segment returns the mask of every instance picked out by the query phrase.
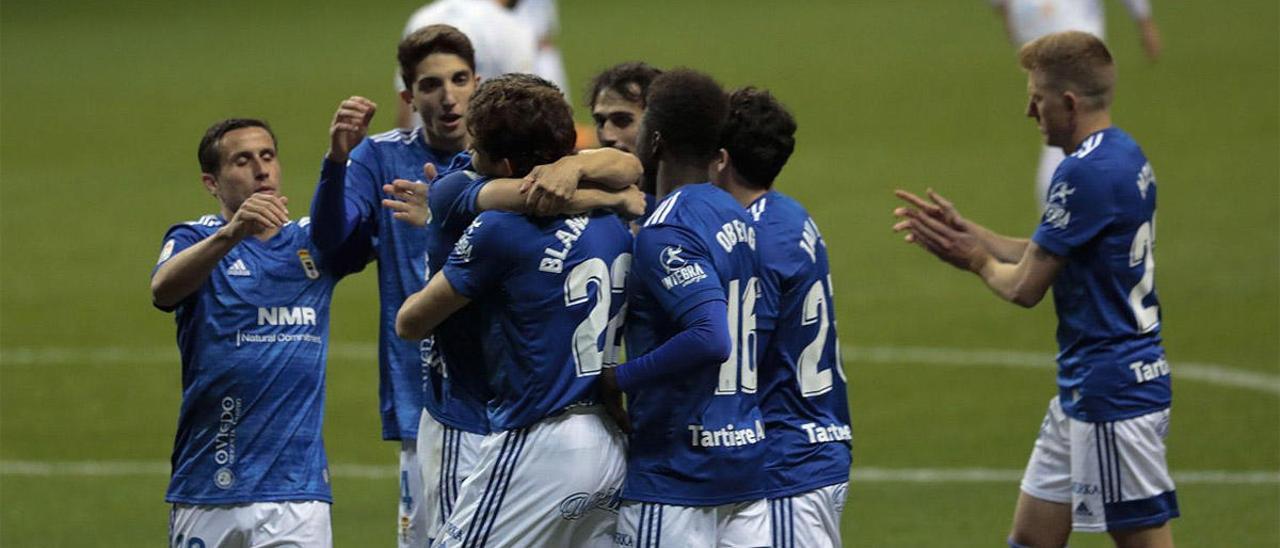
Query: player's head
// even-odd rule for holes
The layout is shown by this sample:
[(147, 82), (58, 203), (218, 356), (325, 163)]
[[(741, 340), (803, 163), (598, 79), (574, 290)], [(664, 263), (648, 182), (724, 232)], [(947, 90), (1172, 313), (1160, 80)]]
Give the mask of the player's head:
[(1076, 31), (1048, 34), (1023, 46), (1019, 53), (1019, 63), (1028, 74), (1028, 95), (1027, 116), (1036, 119), (1048, 146), (1069, 147), (1076, 129), (1076, 122), (1080, 116), (1107, 111), (1112, 100), (1116, 74), (1113, 58), (1103, 42), (1092, 34)]
[(405, 89), (401, 94), (402, 100), (411, 105), (421, 118), (428, 143), (433, 147), (448, 151), (462, 150), (465, 146), (466, 132), (464, 117), (468, 109), (468, 104), (479, 79), (475, 74), (475, 55), (473, 46), (467, 36), (450, 25), (430, 25), (408, 35), (399, 43), (397, 56)]
[(592, 80), (588, 96), (589, 105), (595, 125), (597, 139), (602, 146), (615, 148), (634, 153), (640, 120), (645, 108), (645, 98), (649, 85), (663, 71), (643, 62), (624, 62), (605, 69)]
[(279, 190), (281, 170), (277, 158), (277, 147), (275, 137), (268, 124), (260, 119), (225, 119), (214, 124), (206, 131), (199, 144), (198, 157), (202, 173), (202, 181), (206, 189), (218, 199), (227, 213), (234, 213), (247, 198), (258, 192), (277, 194)]
[(797, 125), (789, 111), (768, 91), (746, 86), (729, 94), (729, 114), (721, 138), (721, 146), (727, 154), (727, 161), (717, 164), (722, 176), (732, 174), (736, 180), (753, 189), (768, 190), (794, 150)]
[(718, 153), (721, 134), (728, 110), (726, 97), (720, 85), (708, 75), (689, 69), (677, 69), (662, 74), (654, 79), (646, 96), (646, 107), (639, 130), (636, 152), (644, 167), (645, 178), (643, 191), (657, 193), (657, 170), (662, 163), (681, 166), (691, 172), (701, 167), (705, 173)]
[(482, 175), (508, 177), (523, 177), (535, 166), (552, 162), (573, 152), (576, 135), (571, 108), (558, 88), (546, 80), (530, 74), (508, 74), (482, 82), (472, 99), (466, 122), (473, 152), (473, 165)]

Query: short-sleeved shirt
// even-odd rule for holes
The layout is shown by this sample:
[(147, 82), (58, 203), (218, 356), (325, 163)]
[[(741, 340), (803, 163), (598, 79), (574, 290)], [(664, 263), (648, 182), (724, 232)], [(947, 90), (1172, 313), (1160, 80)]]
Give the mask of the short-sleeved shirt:
[(626, 277), (630, 267), (632, 238), (628, 228), (614, 215), (607, 212), (541, 219), (508, 212), (491, 211), (480, 214), (459, 240), (443, 272), (457, 292), (472, 300), (485, 320), (496, 328), (496, 336), (486, 341), (482, 348), (494, 395), (487, 408), (493, 432), (527, 427), (574, 406), (599, 404), (596, 380), (603, 367), (616, 365), (622, 327)]
[(825, 240), (805, 208), (792, 198), (773, 190), (754, 201), (748, 209), (755, 223), (762, 276), (767, 291), (778, 296), (778, 320), (760, 366), (761, 405), (768, 435), (765, 470), (768, 487), (767, 496), (773, 498), (790, 496), (848, 480), (851, 461), (852, 430), (850, 426), (846, 378), (842, 366), (836, 328), (835, 306)]
[(1111, 421), (1142, 415), (1169, 407), (1171, 399), (1169, 369), (1161, 343), (1159, 303), (1154, 282), (1155, 215), (1157, 186), (1153, 170), (1137, 143), (1119, 128), (1108, 128), (1092, 134), (1058, 166), (1047, 194), (1047, 208), (1032, 240), (1046, 251), (1068, 260), (1052, 286), (1058, 322), (1058, 381), (1063, 411), (1081, 421)]
[[(427, 411), (438, 421), (450, 427), (478, 434), (490, 433), (487, 406), (493, 394), (488, 384), (489, 375), (483, 356), (485, 345), (495, 334), (495, 327), (483, 318), (479, 307), (472, 304), (455, 313), (435, 329), (428, 373), (431, 380), (425, 402)], [(452, 166), (450, 172), (432, 182), (428, 196), (431, 217), (427, 227), (428, 275), (434, 275), (442, 270), (456, 244), (480, 212), (477, 203), (479, 192), (490, 179), (473, 172), (469, 163)]]
[(359, 211), (359, 222), (349, 238), (355, 247), (366, 247), (378, 263), (379, 319), (378, 346), (379, 374), (379, 405), (384, 439), (414, 439), (422, 410), (431, 340), (409, 341), (398, 337), (395, 332), (395, 319), (399, 309), (408, 296), (423, 288), (426, 278), (426, 229), (393, 219), (391, 210), (381, 206), (381, 200), (388, 197), (381, 188), (397, 179), (422, 181), (424, 164), (431, 163), (440, 171), (446, 170), (455, 155), (432, 149), (427, 144), (421, 129), (412, 131), (394, 130), (371, 136), (360, 143), (351, 153), (345, 170), (344, 195), (347, 206)]
[[(182, 366), (182, 399), (172, 459), (172, 474), (165, 501), (188, 504), (228, 504), (281, 501), (332, 500), (322, 433), (326, 355), (331, 294), (341, 273), (324, 270), (315, 259), (308, 218), (284, 225), (278, 234), (265, 242), (249, 236), (222, 258), (201, 287), (174, 307)], [(168, 260), (215, 233), (225, 222), (220, 216), (211, 215), (172, 227), (166, 233), (157, 270)]]
[(626, 339), (628, 356), (641, 356), (673, 337), (680, 330), (680, 317), (697, 306), (715, 300), (726, 302), (733, 351), (727, 362), (699, 364), (662, 384), (628, 393), (628, 405), (634, 430), (628, 448), (628, 466), (623, 499), (691, 506), (717, 505), (762, 498), (765, 488), (762, 473), (766, 432), (757, 400), (757, 360), (774, 317), (760, 279), (755, 230), (747, 213), (728, 193), (708, 183), (683, 186), (660, 201), (637, 235), (630, 282)]

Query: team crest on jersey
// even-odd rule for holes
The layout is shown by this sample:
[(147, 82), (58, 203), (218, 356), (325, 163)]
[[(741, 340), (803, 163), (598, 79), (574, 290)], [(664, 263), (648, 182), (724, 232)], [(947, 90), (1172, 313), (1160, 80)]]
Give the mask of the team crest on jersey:
[(1068, 198), (1077, 191), (1064, 180), (1053, 184), (1050, 188), (1046, 208), (1042, 222), (1058, 229), (1065, 228), (1069, 224), (1071, 215), (1067, 207)]
[(683, 250), (682, 246), (667, 246), (660, 253), (659, 259), (668, 275), (662, 279), (663, 287), (669, 290), (675, 287), (684, 287), (705, 279), (707, 275), (699, 263), (690, 263), (682, 257)]
[(164, 245), (161, 253), (157, 262), (157, 264), (163, 263), (171, 257), (175, 247), (176, 241), (173, 239), (169, 239)]
[(315, 262), (307, 249), (300, 249), (296, 252), (301, 263), (307, 278), (314, 280), (320, 278), (320, 273)]
[(234, 473), (227, 467), (222, 467), (217, 470), (214, 475), (214, 482), (217, 487), (224, 490), (229, 489), (234, 486), (235, 480)]

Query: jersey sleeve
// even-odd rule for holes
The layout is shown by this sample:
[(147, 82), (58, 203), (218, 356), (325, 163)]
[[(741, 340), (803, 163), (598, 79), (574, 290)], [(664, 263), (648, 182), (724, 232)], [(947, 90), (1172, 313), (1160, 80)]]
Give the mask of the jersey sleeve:
[(1115, 196), (1106, 181), (1095, 176), (1087, 166), (1069, 157), (1059, 167), (1054, 176), (1048, 192), (1046, 208), (1041, 221), (1031, 239), (1041, 247), (1058, 256), (1068, 256), (1070, 252), (1087, 243), (1105, 229), (1116, 216)]
[(443, 269), (443, 274), (457, 292), (467, 298), (475, 300), (498, 285), (504, 278), (518, 252), (515, 241), (505, 236), (511, 232), (504, 227), (504, 215), (494, 213), (479, 215), (458, 240)]
[(428, 196), (428, 205), (431, 215), (431, 223), (443, 231), (456, 233), (466, 229), (479, 214), (477, 199), (480, 191), (489, 180), (485, 177), (472, 178), (473, 173), (460, 170), (438, 179), (432, 184)]
[[(203, 240), (207, 236), (188, 224), (183, 223), (171, 227), (164, 236), (159, 257), (151, 273), (152, 278), (163, 264), (186, 249)], [(170, 313), (183, 303), (179, 302), (175, 306), (167, 307), (155, 306), (161, 310)], [(196, 293), (194, 292), (181, 302), (192, 299)]]
[(642, 228), (635, 242), (635, 258), (632, 266), (637, 278), (671, 318), (679, 318), (694, 307), (712, 300), (726, 301), (722, 284), (719, 278), (708, 249), (696, 235), (686, 229), (671, 225), (660, 225)]

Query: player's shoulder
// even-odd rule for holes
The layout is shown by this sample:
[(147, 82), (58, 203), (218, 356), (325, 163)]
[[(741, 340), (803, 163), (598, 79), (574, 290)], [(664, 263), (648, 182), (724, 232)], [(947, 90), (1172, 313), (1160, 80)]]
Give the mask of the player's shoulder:
[(220, 215), (212, 214), (208, 214), (193, 220), (181, 222), (170, 226), (167, 233), (172, 234), (178, 232), (193, 232), (198, 234), (204, 236), (214, 233), (226, 223)]
[(360, 143), (352, 152), (353, 157), (372, 154), (377, 155), (387, 155), (398, 154), (405, 149), (419, 145), (418, 141), (421, 137), (421, 132), (415, 129), (408, 129), (398, 128), (369, 136)]
[(488, 179), (468, 167), (454, 170), (436, 178), (429, 184), (428, 201), (430, 207), (443, 207), (453, 203), (462, 193), (469, 186)]
[(665, 225), (672, 225), (694, 227), (713, 224), (717, 226), (726, 221), (738, 220), (750, 222), (750, 218), (747, 213), (730, 194), (710, 183), (702, 183), (685, 186), (667, 196), (657, 204), (645, 223), (643, 227), (653, 227)]
[(776, 190), (770, 190), (750, 205), (747, 209), (753, 221), (759, 225), (780, 225), (784, 226), (797, 223), (802, 225), (809, 216), (807, 209), (797, 200)]

